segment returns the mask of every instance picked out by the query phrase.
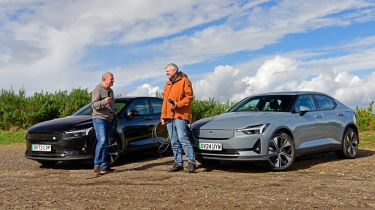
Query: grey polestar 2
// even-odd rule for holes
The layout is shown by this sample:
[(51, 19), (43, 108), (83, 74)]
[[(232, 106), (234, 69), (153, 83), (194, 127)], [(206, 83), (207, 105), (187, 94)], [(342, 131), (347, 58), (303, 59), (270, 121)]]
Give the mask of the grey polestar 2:
[(197, 160), (205, 165), (224, 160), (265, 161), (272, 170), (279, 171), (287, 169), (292, 165), (296, 157), (304, 154), (334, 151), (342, 158), (355, 158), (357, 154), (359, 141), (355, 112), (339, 101), (323, 93), (307, 91), (296, 91), (294, 92), (278, 92), (255, 95), (245, 98), (223, 114), (199, 120), (192, 124), (192, 131)]

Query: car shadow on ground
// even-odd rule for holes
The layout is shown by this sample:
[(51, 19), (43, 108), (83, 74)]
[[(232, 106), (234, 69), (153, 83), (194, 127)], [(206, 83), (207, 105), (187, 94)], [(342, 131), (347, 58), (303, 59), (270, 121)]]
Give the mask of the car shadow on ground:
[[(117, 168), (115, 167), (134, 163), (147, 163), (147, 162), (161, 158), (170, 156), (171, 154), (167, 152), (162, 154), (160, 154), (154, 151), (146, 151), (148, 152), (137, 153), (133, 153), (127, 154), (121, 157), (115, 165), (111, 166), (113, 168)], [(61, 161), (56, 164), (57, 165), (50, 166), (46, 166), (40, 165), (40, 168), (58, 169), (67, 170), (88, 170), (93, 168), (93, 162), (91, 161)], [(139, 167), (130, 169), (128, 170), (143, 170), (157, 166), (164, 165), (169, 165), (173, 164), (173, 163), (172, 159), (171, 161), (166, 161), (159, 163), (155, 163), (145, 164)], [(119, 172), (121, 170), (114, 170)]]
[[(239, 162), (225, 161), (221, 161), (220, 164), (213, 165), (207, 166), (203, 166), (198, 164), (198, 168), (203, 168), (203, 172), (211, 172), (215, 170), (219, 170), (231, 172), (246, 173), (266, 173), (271, 171), (267, 166), (267, 162)], [(321, 153), (297, 157), (293, 165), (286, 171), (296, 171), (309, 168), (316, 165), (323, 164), (328, 162), (339, 161), (344, 161), (345, 159), (339, 158), (337, 154), (333, 152), (324, 152), (326, 153)], [(365, 158), (374, 155), (375, 151), (369, 150), (363, 150), (359, 149), (358, 152), (357, 158)]]
[[(321, 153), (303, 156), (297, 158), (295, 164), (291, 167), (290, 171), (296, 171), (304, 169), (307, 169), (313, 166), (330, 162), (343, 161), (348, 160), (344, 158), (340, 158), (335, 152), (327, 152), (325, 153)], [(356, 159), (363, 158), (364, 158), (372, 156), (375, 154), (375, 151), (369, 150), (363, 150), (359, 149), (358, 152)]]

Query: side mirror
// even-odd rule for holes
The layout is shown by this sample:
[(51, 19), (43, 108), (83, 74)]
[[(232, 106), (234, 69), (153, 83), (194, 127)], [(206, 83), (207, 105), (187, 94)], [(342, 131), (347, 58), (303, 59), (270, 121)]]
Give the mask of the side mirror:
[(300, 116), (302, 116), (307, 112), (311, 110), (307, 107), (305, 106), (300, 106), (300, 108), (299, 112)]
[(127, 112), (127, 117), (129, 118), (133, 118), (138, 115), (137, 111), (133, 110), (131, 110)]

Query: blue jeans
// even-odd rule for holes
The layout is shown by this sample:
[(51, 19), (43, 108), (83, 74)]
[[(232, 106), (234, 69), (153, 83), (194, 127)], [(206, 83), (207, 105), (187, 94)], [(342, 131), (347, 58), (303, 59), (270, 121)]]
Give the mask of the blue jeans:
[(185, 120), (179, 119), (176, 119), (172, 120), (166, 120), (169, 136), (171, 140), (172, 149), (175, 160), (175, 163), (181, 166), (183, 165), (182, 154), (183, 150), (189, 163), (195, 164), (195, 154), (193, 149), (192, 144), (189, 138), (187, 121)]
[(97, 141), (95, 150), (94, 165), (95, 167), (99, 167), (102, 169), (106, 169), (108, 166), (108, 158), (109, 154), (108, 149), (108, 142), (112, 135), (112, 123), (104, 119), (98, 118), (93, 118), (93, 125), (96, 133), (96, 137)]

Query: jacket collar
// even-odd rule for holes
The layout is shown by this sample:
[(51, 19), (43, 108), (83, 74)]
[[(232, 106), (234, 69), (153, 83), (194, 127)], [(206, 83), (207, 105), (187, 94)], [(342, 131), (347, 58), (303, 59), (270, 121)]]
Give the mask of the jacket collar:
[(179, 71), (174, 79), (168, 81), (168, 83), (173, 84), (177, 82), (183, 78), (185, 76), (186, 76), (183, 72)]

